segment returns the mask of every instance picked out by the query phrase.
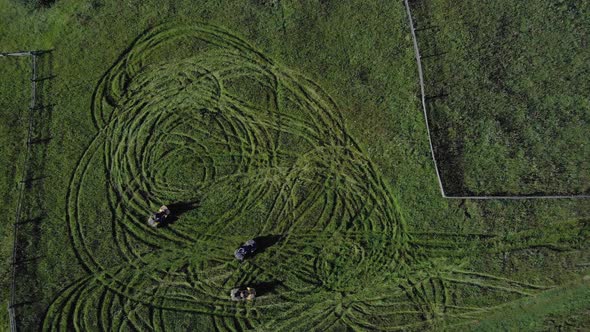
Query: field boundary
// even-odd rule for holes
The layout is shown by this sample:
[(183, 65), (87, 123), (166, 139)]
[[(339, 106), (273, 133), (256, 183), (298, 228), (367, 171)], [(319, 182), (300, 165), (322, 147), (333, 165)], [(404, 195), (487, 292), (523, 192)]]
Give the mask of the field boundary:
[(590, 199), (590, 195), (581, 194), (579, 195), (516, 195), (512, 196), (506, 195), (495, 195), (491, 194), (487, 195), (447, 195), (443, 184), (434, 150), (429, 122), (429, 118), (426, 105), (426, 97), (422, 64), (421, 59), (422, 59), (418, 44), (414, 22), (411, 11), (411, 8), (408, 0), (403, 0), (407, 15), (410, 29), (417, 66), (420, 91), (420, 96), (425, 122), (430, 151), (434, 166), (440, 192), (443, 198), (452, 199), (494, 200), (517, 200), (540, 199)]
[(8, 306), (10, 330), (12, 332), (16, 332), (17, 328), (15, 308), (17, 304), (16, 299), (16, 267), (19, 263), (17, 250), (18, 244), (19, 225), (21, 222), (21, 215), (25, 193), (27, 186), (27, 182), (32, 180), (28, 178), (31, 153), (31, 145), (34, 144), (33, 139), (33, 134), (35, 111), (45, 107), (38, 104), (37, 90), (38, 74), (38, 57), (51, 51), (41, 50), (33, 50), (35, 51), (0, 52), (0, 58), (5, 57), (30, 57), (31, 61), (31, 76), (30, 80), (31, 84), (31, 96), (29, 108), (28, 130), (26, 137), (26, 151), (21, 174), (18, 181), (18, 196), (16, 206), (15, 220), (13, 224), (13, 248), (11, 260), (11, 271), (10, 294)]

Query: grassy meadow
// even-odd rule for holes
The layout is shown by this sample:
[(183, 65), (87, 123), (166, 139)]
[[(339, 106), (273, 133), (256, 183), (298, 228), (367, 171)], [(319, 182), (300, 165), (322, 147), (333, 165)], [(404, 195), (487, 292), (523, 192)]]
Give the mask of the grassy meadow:
[(443, 174), (449, 190), (457, 194), (464, 192), (480, 194), (536, 194), (549, 193), (571, 195), (589, 193), (590, 149), (587, 143), (587, 134), (590, 130), (590, 105), (587, 97), (588, 81), (584, 78), (590, 69), (589, 32), (587, 21), (590, 11), (588, 3), (576, 1), (542, 1), (481, 3), (477, 1), (467, 1), (460, 4), (450, 1), (426, 1), (414, 6), (417, 24), (427, 30), (419, 31), (428, 93), (435, 140)]
[[(15, 312), (19, 330), (157, 330), (266, 330), (270, 331), (351, 330), (528, 330), (583, 329), (588, 327), (590, 208), (589, 200), (543, 200), (497, 201), (449, 200), (440, 197), (421, 110), (415, 58), (405, 8), (401, 1), (310, 1), (250, 0), (157, 1), (59, 0), (41, 5), (28, 1), (0, 0), (0, 52), (19, 50), (52, 50), (39, 57), (39, 101), (48, 107), (32, 113), (35, 144), (31, 145), (19, 230)], [(446, 187), (453, 193), (588, 194), (590, 163), (588, 80), (589, 6), (579, 1), (484, 2), (436, 0), (411, 4), (418, 29), (419, 42), (423, 58), (435, 148)], [(14, 219), (26, 151), (31, 89), (30, 58), (0, 58), (0, 141), (4, 158), (0, 159), (0, 198), (7, 217), (0, 231), (0, 279), (2, 308), (8, 307)], [(169, 205), (178, 218), (164, 228), (150, 229), (145, 219), (162, 204)], [(257, 256), (238, 264), (232, 251), (251, 237), (263, 244)], [(229, 301), (230, 289), (247, 284), (257, 288), (259, 297), (251, 303)], [(0, 330), (8, 329), (8, 311), (0, 309)]]

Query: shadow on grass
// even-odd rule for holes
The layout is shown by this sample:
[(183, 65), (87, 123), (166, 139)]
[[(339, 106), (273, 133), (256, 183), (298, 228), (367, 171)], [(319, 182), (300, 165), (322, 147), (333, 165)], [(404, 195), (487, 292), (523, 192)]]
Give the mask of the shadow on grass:
[(199, 201), (190, 201), (188, 202), (182, 201), (166, 205), (170, 211), (170, 215), (167, 219), (166, 217), (165, 224), (161, 226), (167, 226), (174, 223), (185, 213), (195, 209), (200, 206)]
[(167, 206), (171, 212), (172, 215), (177, 216), (179, 216), (200, 206), (199, 201), (191, 201), (189, 202), (178, 202), (167, 205)]
[(280, 283), (279, 281), (270, 281), (268, 282), (262, 282), (254, 284), (250, 286), (256, 290), (256, 296), (258, 297), (262, 296), (267, 295), (274, 292), (277, 287)]
[(254, 238), (254, 242), (255, 241), (257, 245), (257, 249), (256, 254), (259, 254), (264, 252), (265, 250), (274, 245), (281, 239), (281, 236), (277, 235), (264, 235), (266, 236), (262, 236)]

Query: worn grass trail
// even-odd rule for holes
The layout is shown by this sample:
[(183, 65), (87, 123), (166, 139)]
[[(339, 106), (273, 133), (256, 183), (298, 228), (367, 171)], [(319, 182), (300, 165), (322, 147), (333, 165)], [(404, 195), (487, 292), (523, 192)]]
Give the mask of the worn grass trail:
[[(279, 330), (328, 330), (341, 328), (390, 330), (420, 328), (448, 320), (461, 323), (486, 310), (483, 306), (461, 307), (461, 296), (471, 296), (467, 288), (507, 293), (506, 298), (529, 295), (545, 288), (461, 269), (462, 257), (447, 259), (435, 255), (447, 249), (448, 239), (431, 241), (408, 232), (398, 204), (375, 167), (348, 133), (336, 104), (316, 83), (271, 61), (245, 41), (216, 26), (159, 26), (140, 36), (103, 77), (95, 90), (92, 111), (97, 134), (79, 160), (70, 182), (66, 207), (70, 241), (89, 276), (71, 285), (60, 294), (48, 310), (44, 324), (46, 330), (72, 329), (81, 330), (107, 329), (163, 330), (187, 320), (194, 327), (228, 330), (268, 329)], [(243, 240), (266, 235), (279, 236), (279, 242), (241, 265), (232, 259), (232, 252)], [(153, 230), (146, 223), (147, 214), (163, 204), (189, 206), (171, 226)], [(229, 289), (241, 285), (255, 285), (262, 295), (253, 303), (229, 302)]]

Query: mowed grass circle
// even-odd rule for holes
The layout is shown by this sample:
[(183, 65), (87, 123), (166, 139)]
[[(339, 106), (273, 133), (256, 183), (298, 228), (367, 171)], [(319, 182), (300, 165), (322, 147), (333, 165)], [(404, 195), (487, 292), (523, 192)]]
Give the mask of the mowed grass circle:
[[(336, 104), (315, 82), (273, 62), (248, 43), (222, 29), (210, 26), (158, 26), (138, 38), (96, 85), (92, 110), (97, 133), (81, 157), (71, 180), (68, 194), (67, 217), (71, 240), (78, 257), (90, 276), (66, 289), (49, 308), (44, 328), (57, 329), (73, 325), (79, 330), (121, 328), (163, 330), (185, 322), (219, 330), (269, 329), (288, 330), (401, 327), (411, 323), (429, 323), (449, 311), (451, 284), (474, 284), (526, 294), (532, 286), (456, 270), (451, 264), (430, 260), (408, 233), (398, 205), (378, 171), (347, 131)], [(155, 230), (146, 223), (147, 217), (161, 205), (190, 204), (173, 224)], [(248, 239), (267, 236), (279, 240), (241, 265), (232, 256), (234, 249)], [(228, 293), (233, 287), (250, 285), (258, 288), (260, 297), (253, 303), (231, 302)], [(505, 281), (509, 286), (491, 285)]]

